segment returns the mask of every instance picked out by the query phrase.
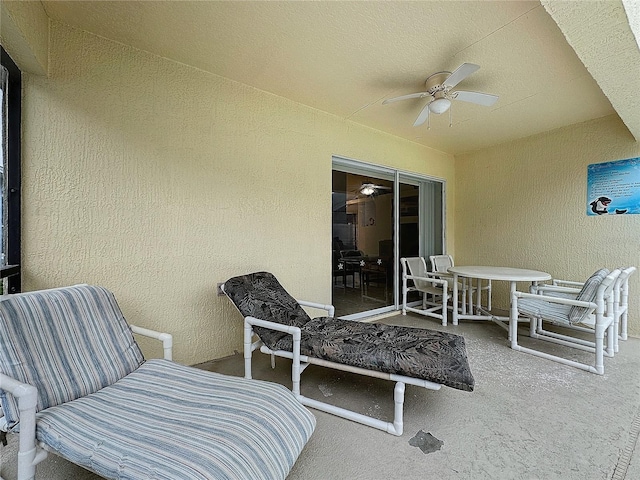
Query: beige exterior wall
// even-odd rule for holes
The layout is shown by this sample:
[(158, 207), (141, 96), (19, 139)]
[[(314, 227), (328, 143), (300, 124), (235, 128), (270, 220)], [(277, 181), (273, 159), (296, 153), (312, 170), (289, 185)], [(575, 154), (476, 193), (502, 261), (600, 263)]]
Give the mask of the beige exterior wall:
[[(456, 263), (463, 264), (498, 265), (544, 270), (557, 278), (585, 279), (598, 268), (633, 265), (640, 268), (640, 215), (586, 216), (587, 165), (640, 156), (640, 147), (617, 116), (610, 116), (462, 156), (456, 157)], [(631, 278), (629, 325), (630, 333), (636, 336), (640, 335), (640, 274)], [(498, 302), (505, 306), (508, 298), (505, 285), (498, 285)]]
[[(114, 291), (129, 322), (175, 334), (175, 358), (182, 363), (195, 363), (228, 355), (241, 348), (241, 320), (224, 297), (216, 297), (216, 283), (235, 275), (263, 269), (273, 272), (295, 297), (329, 303), (331, 291), (331, 160), (333, 154), (447, 179), (448, 209), (454, 206), (454, 159), (450, 156), (207, 73), (52, 22), (49, 39), (49, 77), (25, 74), (23, 124), (23, 288), (29, 290), (84, 282), (102, 285)], [(453, 217), (448, 218), (449, 249), (453, 247)]]

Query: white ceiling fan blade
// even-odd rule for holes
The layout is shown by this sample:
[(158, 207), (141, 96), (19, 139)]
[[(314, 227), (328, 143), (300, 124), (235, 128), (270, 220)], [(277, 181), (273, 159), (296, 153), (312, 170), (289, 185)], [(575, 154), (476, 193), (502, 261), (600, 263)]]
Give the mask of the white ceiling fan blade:
[(429, 115), (429, 103), (427, 103), (422, 110), (413, 125), (415, 127), (419, 126), (425, 123)]
[(479, 92), (463, 91), (452, 92), (453, 99), (477, 104), (485, 106), (491, 106), (495, 104), (499, 97), (495, 95), (484, 93)]
[(467, 77), (479, 69), (480, 67), (479, 65), (468, 63), (464, 63), (458, 67), (443, 83), (444, 87), (452, 88)]
[(417, 93), (409, 94), (384, 100), (382, 103), (383, 105), (403, 100), (417, 98), (423, 98), (431, 95), (427, 92), (419, 92)]

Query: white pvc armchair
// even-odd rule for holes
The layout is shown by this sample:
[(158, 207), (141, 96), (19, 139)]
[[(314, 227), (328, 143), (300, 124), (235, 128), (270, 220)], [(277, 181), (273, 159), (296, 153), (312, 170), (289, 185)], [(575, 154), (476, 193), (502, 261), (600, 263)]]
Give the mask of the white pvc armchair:
[[(587, 364), (519, 345), (517, 339), (517, 331), (512, 335), (511, 344), (513, 349), (585, 370), (593, 373), (604, 374), (604, 355), (613, 356), (614, 322), (615, 318), (614, 301), (614, 287), (620, 272), (619, 268), (610, 273), (606, 268), (596, 272), (585, 282), (577, 294), (571, 291), (571, 298), (567, 295), (546, 295), (543, 288), (534, 293), (516, 291), (512, 293), (511, 304), (511, 317), (525, 316), (531, 319), (529, 334), (532, 338), (594, 353), (595, 357), (593, 364)], [(567, 335), (543, 329), (543, 321), (564, 327), (569, 327)], [(589, 334), (593, 338), (588, 340), (580, 335), (570, 335), (573, 329), (578, 329)], [(605, 348), (605, 336), (608, 342)]]
[[(617, 353), (619, 350), (619, 340), (627, 340), (628, 336), (628, 316), (629, 278), (637, 269), (632, 266), (630, 267), (620, 268), (620, 273), (613, 287), (614, 315), (613, 351)], [(561, 279), (553, 279), (551, 285), (539, 285), (535, 287), (533, 291), (545, 295), (562, 297), (567, 298), (575, 298), (579, 293), (584, 284), (584, 282)]]
[[(448, 294), (448, 284), (447, 280), (440, 278), (438, 274), (432, 272), (428, 272), (424, 258), (420, 257), (412, 257), (410, 258), (401, 258), (402, 270), (402, 293), (403, 297), (402, 310), (403, 316), (408, 311), (435, 318), (440, 319), (443, 326), (447, 326)], [(408, 293), (412, 291), (417, 291), (422, 293), (422, 303), (421, 308), (415, 308), (408, 305), (407, 300)]]

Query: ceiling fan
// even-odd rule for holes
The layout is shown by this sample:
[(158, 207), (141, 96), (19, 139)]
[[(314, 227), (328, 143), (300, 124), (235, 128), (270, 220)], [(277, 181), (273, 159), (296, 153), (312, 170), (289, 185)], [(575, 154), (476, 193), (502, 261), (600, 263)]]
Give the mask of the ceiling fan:
[(450, 127), (451, 125), (451, 113), (450, 108), (453, 99), (485, 106), (491, 106), (498, 100), (498, 96), (486, 93), (458, 90), (451, 90), (463, 80), (480, 68), (480, 66), (469, 63), (464, 63), (452, 72), (444, 71), (435, 73), (429, 76), (425, 83), (426, 91), (404, 95), (384, 100), (383, 105), (398, 101), (416, 98), (424, 98), (429, 97), (432, 99), (424, 106), (413, 125), (414, 127), (424, 124), (429, 118), (429, 113), (440, 114), (450, 110)]
[(383, 185), (374, 184), (370, 182), (363, 182), (360, 187), (350, 191), (347, 196), (346, 205), (355, 205), (373, 200), (376, 197), (391, 192), (394, 188)]
[(380, 190), (391, 190), (393, 188), (381, 185), (377, 185), (373, 183), (362, 183), (361, 187), (358, 190), (360, 194), (367, 196), (371, 196), (375, 194), (378, 194)]

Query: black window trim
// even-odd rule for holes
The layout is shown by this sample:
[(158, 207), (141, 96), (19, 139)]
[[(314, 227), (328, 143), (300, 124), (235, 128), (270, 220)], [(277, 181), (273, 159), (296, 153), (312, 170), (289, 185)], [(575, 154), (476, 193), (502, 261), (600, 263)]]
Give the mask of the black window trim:
[(6, 265), (0, 268), (0, 278), (7, 278), (7, 293), (19, 293), (21, 289), (21, 270), (20, 266), (21, 256), (21, 126), (21, 72), (17, 66), (4, 49), (0, 47), (0, 57), (1, 63), (8, 71), (8, 84), (7, 99), (8, 103), (7, 140), (7, 239)]

